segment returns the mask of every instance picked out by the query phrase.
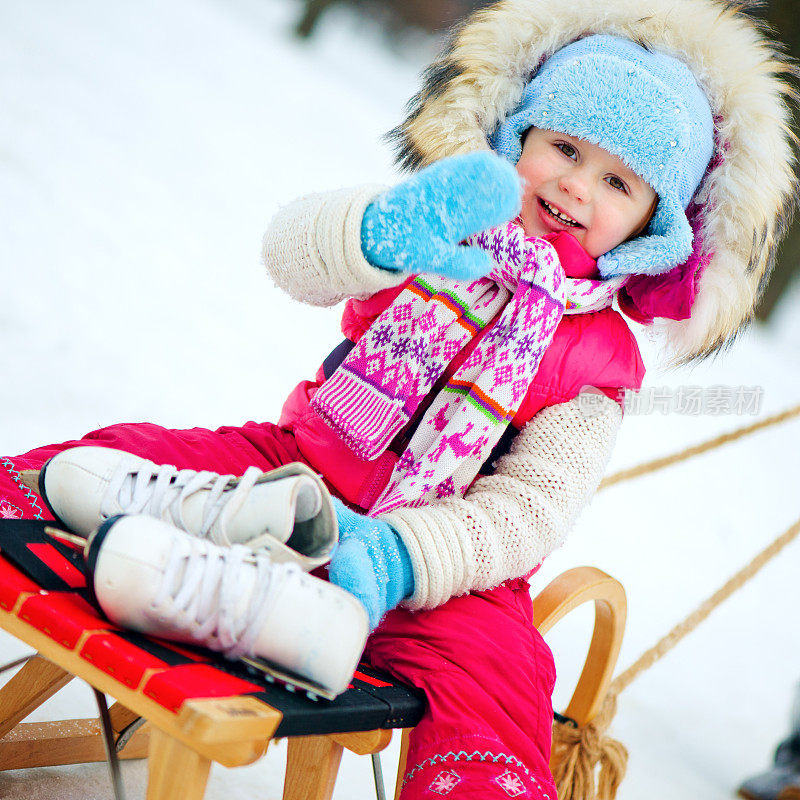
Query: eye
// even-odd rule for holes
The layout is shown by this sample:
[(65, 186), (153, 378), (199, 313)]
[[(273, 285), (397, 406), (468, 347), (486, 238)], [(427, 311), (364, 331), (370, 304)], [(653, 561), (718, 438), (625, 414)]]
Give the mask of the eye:
[(606, 178), (607, 181), (612, 188), (616, 190), (621, 191), (627, 194), (628, 192), (627, 186), (621, 179), (614, 175), (611, 175)]
[(570, 144), (566, 142), (556, 142), (555, 145), (564, 155), (573, 160), (577, 160), (577, 152), (575, 148)]

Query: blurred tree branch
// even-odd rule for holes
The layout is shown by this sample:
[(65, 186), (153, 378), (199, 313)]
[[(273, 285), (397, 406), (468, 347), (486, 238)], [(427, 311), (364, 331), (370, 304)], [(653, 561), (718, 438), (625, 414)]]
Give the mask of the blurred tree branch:
[(305, 0), (304, 8), (304, 12), (295, 29), (296, 34), (302, 38), (308, 38), (312, 33), (321, 15), (327, 7), (333, 4), (336, 0)]
[(322, 13), (329, 7), (336, 3), (347, 2), (366, 13), (377, 13), (389, 18), (394, 24), (419, 27), (429, 31), (439, 31), (447, 28), (477, 8), (487, 5), (493, 0), (305, 0), (303, 14), (295, 29), (298, 35), (305, 38), (311, 35)]
[[(800, 273), (800, 214), (793, 222), (781, 247), (772, 276), (757, 310), (757, 317), (764, 321), (768, 320), (781, 298)], [(768, 4), (751, 12), (768, 23), (772, 29), (773, 35), (784, 43), (791, 58), (796, 61), (800, 55), (800, 17), (797, 0), (770, 0)], [(800, 91), (800, 85), (796, 75), (791, 75), (788, 80), (796, 90)], [(800, 129), (800, 121), (796, 104), (794, 110), (794, 130)], [(800, 171), (796, 166), (796, 173)]]

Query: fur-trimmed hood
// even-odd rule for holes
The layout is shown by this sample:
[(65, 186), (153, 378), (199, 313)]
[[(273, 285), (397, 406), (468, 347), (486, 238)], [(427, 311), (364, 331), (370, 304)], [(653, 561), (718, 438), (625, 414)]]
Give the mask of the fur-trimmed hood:
[(775, 252), (793, 211), (796, 184), (789, 104), (795, 97), (781, 77), (793, 69), (739, 5), (713, 0), (571, 0), (567, 5), (545, 0), (504, 0), (473, 14), (453, 32), (449, 45), (426, 71), (423, 87), (410, 103), (408, 117), (390, 135), (397, 145), (399, 164), (412, 170), (443, 157), (488, 147), (487, 136), (517, 106), (523, 89), (542, 60), (570, 42), (593, 33), (615, 34), (674, 56), (689, 66), (708, 97), (715, 120), (716, 154), (695, 199), (699, 209), (698, 265), (703, 265), (689, 319), (658, 322), (667, 335), (671, 360), (684, 362), (712, 354), (731, 342), (749, 321), (772, 268)]

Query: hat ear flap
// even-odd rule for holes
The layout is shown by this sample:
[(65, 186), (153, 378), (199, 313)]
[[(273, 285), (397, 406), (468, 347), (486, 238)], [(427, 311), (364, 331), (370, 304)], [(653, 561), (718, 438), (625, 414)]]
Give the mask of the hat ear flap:
[(623, 243), (598, 259), (597, 265), (603, 279), (623, 275), (658, 275), (668, 272), (688, 259), (692, 252), (693, 240), (693, 232), (685, 213), (674, 197), (667, 196), (660, 199), (655, 213), (647, 229), (646, 234)]

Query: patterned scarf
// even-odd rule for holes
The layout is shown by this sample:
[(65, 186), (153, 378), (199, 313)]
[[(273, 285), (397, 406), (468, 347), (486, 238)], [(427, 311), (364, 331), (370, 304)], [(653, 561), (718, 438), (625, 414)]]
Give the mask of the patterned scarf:
[(380, 455), (413, 416), (455, 355), (500, 312), (500, 317), (431, 402), (394, 469), (387, 486), (369, 512), (373, 516), (401, 506), (421, 506), (436, 498), (464, 493), (521, 405), (563, 314), (588, 312), (609, 306), (624, 280), (602, 281), (566, 278), (553, 246), (542, 238), (526, 238), (520, 226), (513, 222), (471, 237), (467, 243), (490, 252), (496, 264), (490, 275), (467, 284), (431, 275), (417, 276), (379, 316), (313, 398), (312, 407), (362, 459), (371, 460)]

